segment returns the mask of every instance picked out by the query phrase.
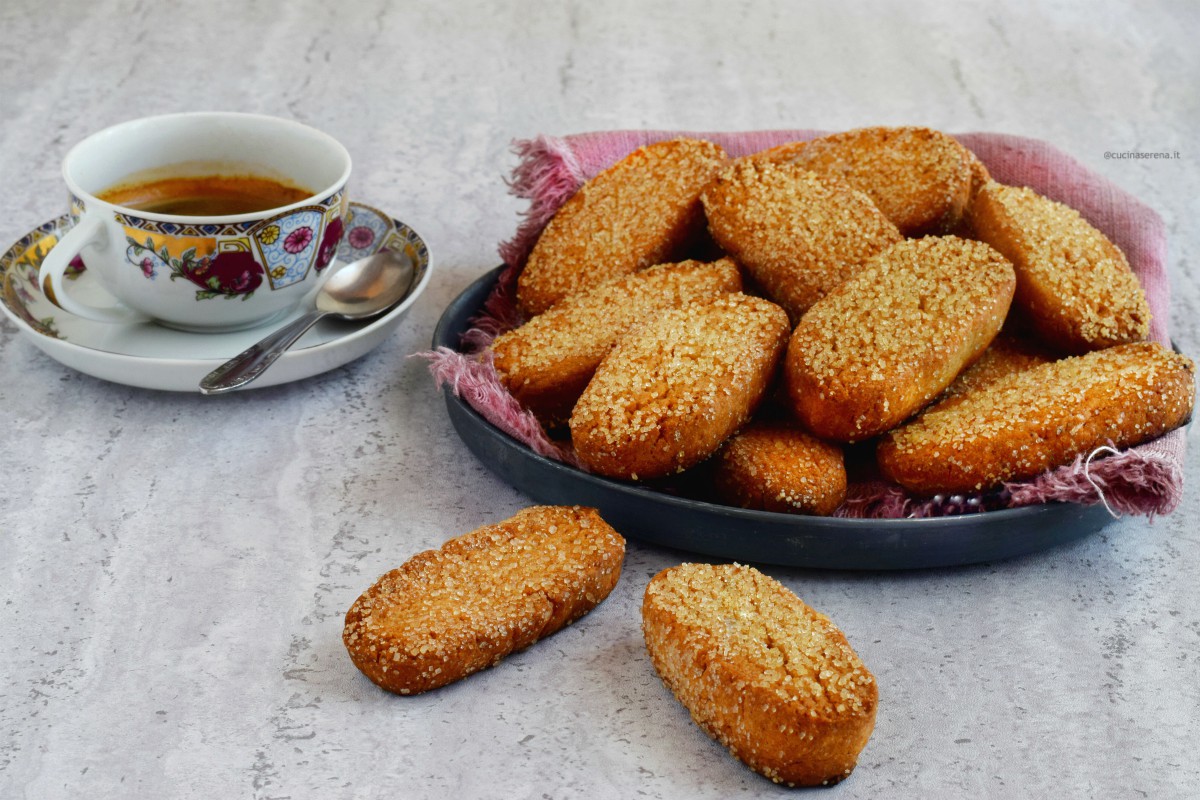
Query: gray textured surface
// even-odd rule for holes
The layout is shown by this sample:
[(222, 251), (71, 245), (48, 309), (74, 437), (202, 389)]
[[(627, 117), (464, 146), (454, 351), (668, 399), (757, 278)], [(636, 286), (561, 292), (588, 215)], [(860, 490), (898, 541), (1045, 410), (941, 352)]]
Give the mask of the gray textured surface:
[[(608, 601), (578, 624), (487, 672), (433, 694), (406, 699), (380, 693), (351, 667), (340, 641), (341, 615), (373, 578), (419, 550), (513, 512), (527, 501), (479, 466), (454, 436), (423, 364), (405, 356), (426, 346), (441, 308), (496, 261), (495, 244), (513, 233), (522, 206), (505, 192), (512, 138), (614, 128), (747, 129), (925, 123), (952, 132), (991, 130), (1044, 138), (1151, 204), (1168, 222), (1173, 289), (1172, 334), (1185, 352), (1200, 354), (1199, 197), (1200, 7), (1186, 1), (1131, 4), (861, 4), (723, 3), (352, 3), (9, 0), (0, 6), (0, 218), (6, 243), (64, 209), (58, 164), (69, 145), (102, 126), (149, 113), (217, 107), (293, 116), (340, 137), (357, 161), (352, 195), (405, 219), (431, 244), (439, 271), (422, 304), (381, 348), (348, 367), (296, 384), (220, 398), (164, 394), (100, 382), (52, 362), (5, 322), (0, 325), (0, 477), (0, 796), (7, 798), (112, 797), (605, 797), (702, 798), (785, 795), (707, 740), (664, 689), (645, 658), (637, 621), (645, 581), (686, 555), (630, 544), (624, 577)], [(879, 724), (854, 774), (831, 797), (1190, 797), (1200, 770), (1200, 622), (1197, 445), (1191, 442), (1184, 504), (1169, 518), (1120, 520), (1086, 541), (1014, 562), (888, 575), (771, 571), (842, 627), (881, 683)], [(1105, 150), (1179, 150), (1172, 161), (1106, 161)]]

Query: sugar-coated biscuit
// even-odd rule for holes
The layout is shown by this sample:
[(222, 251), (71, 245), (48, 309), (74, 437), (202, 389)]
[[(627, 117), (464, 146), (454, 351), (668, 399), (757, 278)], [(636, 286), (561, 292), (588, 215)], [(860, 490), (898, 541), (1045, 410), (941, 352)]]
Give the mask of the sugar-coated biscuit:
[(1123, 343), (1146, 340), (1151, 316), (1144, 291), (1123, 253), (1106, 236), (1069, 206), (1049, 199), (1028, 188), (1008, 186), (991, 181), (975, 196), (970, 208), (969, 221), (972, 234), (1004, 254), (1015, 266), (1018, 283), (1013, 306), (1046, 343), (1065, 353), (1078, 354)]
[(795, 163), (823, 175), (835, 176), (867, 194), (883, 214), (907, 237), (949, 233), (957, 227), (970, 198), (973, 177), (983, 166), (966, 147), (947, 134), (925, 127), (890, 127), (878, 126), (833, 133), (810, 141), (782, 145), (755, 155), (756, 159)]
[(703, 193), (704, 208), (713, 239), (748, 272), (770, 298), (786, 309), (794, 324), (814, 302), (856, 273), (867, 260), (903, 237), (866, 195), (834, 177), (821, 176), (799, 165), (758, 160), (752, 157), (734, 160)]
[(690, 261), (656, 266), (625, 276), (621, 276), (566, 298), (519, 327), (496, 338), (490, 348), (498, 376), (510, 393), (548, 428), (567, 423), (572, 408), (598, 366), (618, 338), (633, 325), (654, 312), (742, 289), (740, 274), (734, 261), (724, 258), (712, 263)]
[(770, 780), (791, 785), (829, 785), (849, 776), (873, 731), (878, 704), (878, 683), (831, 619), (811, 608), (782, 584), (750, 566), (685, 564), (659, 572), (646, 586), (642, 607), (643, 635), (652, 664), (662, 680), (705, 732), (729, 749), (734, 756)]
[(1103, 446), (1130, 447), (1157, 437), (1183, 424), (1191, 414), (1194, 392), (1194, 365), (1189, 359), (1152, 342), (1127, 344), (1068, 358), (1018, 372), (970, 394), (947, 408), (929, 411), (882, 437), (876, 452), (882, 474), (913, 492), (928, 494), (985, 490), (1006, 481), (1029, 479)]
[(661, 477), (688, 469), (711, 455), (723, 441), (748, 420), (772, 380), (790, 328), (786, 312), (766, 299), (735, 293), (669, 310), (641, 324), (622, 337), (601, 363), (575, 407), (569, 423), (576, 456), (591, 471), (608, 476), (635, 480)]
[(414, 694), (441, 687), (494, 664), (581, 617), (605, 599), (619, 579), (624, 557), (624, 539), (591, 508), (536, 506), (521, 511), (509, 519), (447, 541), (440, 549), (421, 552), (382, 577), (356, 600), (346, 615), (343, 640), (354, 664), (375, 684), (397, 694)]
[(847, 489), (847, 477), (843, 452), (841, 446), (816, 438), (788, 421), (753, 421), (729, 439), (713, 458), (713, 482), (719, 496), (724, 502), (740, 507), (777, 512), (819, 515), (829, 515), (844, 501)]
[(703, 140), (678, 139), (641, 147), (583, 185), (555, 214), (538, 238), (518, 279), (517, 295), (519, 307), (528, 316), (538, 315), (565, 297), (609, 279), (681, 257), (684, 249), (704, 230), (704, 219), (699, 197), (701, 192), (727, 160), (722, 147)]
[(1003, 326), (1016, 282), (1011, 264), (988, 245), (950, 236), (905, 240), (876, 256), (855, 276), (811, 308), (793, 331), (784, 366), (788, 394), (794, 413), (810, 431), (821, 437), (846, 442), (859, 441), (884, 433), (936, 398), (965, 367), (977, 359)]

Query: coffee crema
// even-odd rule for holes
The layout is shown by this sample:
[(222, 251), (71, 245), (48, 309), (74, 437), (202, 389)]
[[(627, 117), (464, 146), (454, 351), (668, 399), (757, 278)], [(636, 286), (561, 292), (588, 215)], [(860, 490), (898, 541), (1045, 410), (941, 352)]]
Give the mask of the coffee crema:
[(251, 175), (208, 175), (204, 176), (172, 177), (118, 184), (96, 195), (103, 201), (139, 211), (158, 214), (185, 216), (223, 216), (256, 213), (293, 204), (312, 196), (313, 192), (269, 178)]

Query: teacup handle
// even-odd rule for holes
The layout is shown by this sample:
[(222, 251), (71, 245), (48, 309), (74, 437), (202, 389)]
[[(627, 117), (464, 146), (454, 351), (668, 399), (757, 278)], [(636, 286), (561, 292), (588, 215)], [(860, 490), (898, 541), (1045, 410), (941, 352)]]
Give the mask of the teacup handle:
[(125, 324), (149, 321), (149, 316), (124, 306), (112, 308), (102, 308), (84, 304), (70, 296), (66, 289), (64, 275), (71, 261), (85, 249), (102, 247), (107, 241), (107, 232), (102, 218), (98, 215), (85, 213), (76, 225), (70, 229), (44, 257), (39, 270), (39, 286), (44, 288), (48, 283), (58, 307), (76, 316), (99, 322)]

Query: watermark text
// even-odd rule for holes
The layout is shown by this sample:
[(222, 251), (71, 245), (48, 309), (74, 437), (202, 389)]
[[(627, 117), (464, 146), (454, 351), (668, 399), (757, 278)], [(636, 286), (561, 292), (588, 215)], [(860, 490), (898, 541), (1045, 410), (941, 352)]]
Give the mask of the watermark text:
[(1104, 158), (1107, 160), (1115, 159), (1120, 160), (1138, 160), (1145, 159), (1168, 160), (1177, 160), (1181, 158), (1179, 150), (1125, 150), (1123, 151), (1104, 151)]

